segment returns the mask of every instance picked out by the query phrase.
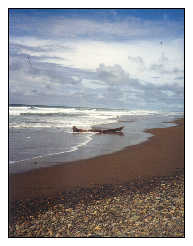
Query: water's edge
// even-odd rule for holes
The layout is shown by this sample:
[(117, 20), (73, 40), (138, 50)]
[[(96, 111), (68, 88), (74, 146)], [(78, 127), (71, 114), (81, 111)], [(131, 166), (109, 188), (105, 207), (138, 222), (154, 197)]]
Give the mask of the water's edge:
[[(151, 131), (154, 129), (159, 129), (159, 127), (156, 128), (144, 129), (144, 133), (146, 136), (143, 140), (138, 143), (125, 146), (123, 148), (116, 150), (109, 151), (108, 153), (104, 153), (100, 154), (93, 153), (93, 156), (88, 156), (86, 157), (81, 155), (81, 149), (80, 152), (80, 156), (79, 156), (77, 151), (76, 156), (76, 158), (71, 160), (65, 160), (67, 161), (61, 160), (62, 155), (58, 157), (57, 155), (53, 156), (51, 155), (45, 156), (47, 157), (39, 158), (37, 157), (30, 160), (20, 161), (19, 161), (13, 165), (9, 165), (9, 174), (25, 173), (33, 170), (38, 169), (56, 166), (76, 164), (77, 161), (82, 160), (86, 160), (96, 158), (101, 156), (110, 155), (110, 154), (119, 152), (124, 151), (130, 147), (133, 146), (143, 144), (144, 142), (151, 141), (151, 140), (154, 135)], [(166, 127), (162, 127), (160, 128), (165, 128), (174, 127), (179, 125), (179, 121), (185, 117), (180, 117), (182, 118), (178, 118), (171, 122), (165, 122), (171, 124)], [(58, 154), (61, 155), (61, 153)]]

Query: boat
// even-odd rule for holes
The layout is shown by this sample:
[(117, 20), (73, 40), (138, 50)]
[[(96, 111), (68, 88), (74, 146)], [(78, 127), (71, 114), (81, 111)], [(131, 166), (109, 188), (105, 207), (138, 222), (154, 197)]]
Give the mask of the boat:
[(106, 133), (114, 133), (121, 132), (124, 127), (123, 126), (118, 128), (102, 129), (93, 128), (89, 130), (80, 129), (75, 126), (72, 127), (74, 133), (75, 132), (91, 132)]

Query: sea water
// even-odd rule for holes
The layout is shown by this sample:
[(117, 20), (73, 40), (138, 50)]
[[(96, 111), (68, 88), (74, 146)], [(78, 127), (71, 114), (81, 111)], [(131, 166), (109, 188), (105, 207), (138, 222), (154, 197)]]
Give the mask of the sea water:
[[(86, 159), (118, 151), (128, 146), (138, 144), (147, 140), (153, 135), (144, 131), (147, 129), (169, 127), (176, 125), (172, 121), (183, 116), (184, 112), (166, 112), (142, 110), (108, 109), (69, 107), (60, 107), (33, 105), (11, 105), (9, 108), (9, 169), (10, 173), (23, 172), (38, 168), (45, 167), (53, 165), (82, 159)], [(123, 134), (100, 134), (88, 132), (82, 133), (72, 133), (72, 125), (87, 130), (93, 127), (100, 127), (104, 129), (113, 128), (124, 126)]]

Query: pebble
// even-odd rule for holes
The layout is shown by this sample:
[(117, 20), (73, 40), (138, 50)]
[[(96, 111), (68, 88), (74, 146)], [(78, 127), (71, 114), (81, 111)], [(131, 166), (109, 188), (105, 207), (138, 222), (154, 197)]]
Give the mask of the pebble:
[(154, 177), (148, 180), (143, 180), (138, 178), (135, 182), (119, 185), (101, 185), (90, 188), (79, 188), (73, 191), (60, 193), (57, 197), (52, 197), (33, 200), (18, 201), (10, 205), (9, 224), (9, 237), (184, 237), (184, 172), (179, 170), (174, 176), (166, 177)]

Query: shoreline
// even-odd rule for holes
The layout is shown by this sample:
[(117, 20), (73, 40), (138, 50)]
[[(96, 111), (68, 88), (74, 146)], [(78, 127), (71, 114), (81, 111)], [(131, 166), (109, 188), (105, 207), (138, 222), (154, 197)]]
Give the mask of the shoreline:
[(9, 175), (9, 200), (12, 201), (42, 197), (53, 196), (60, 192), (75, 189), (78, 187), (91, 187), (95, 185), (116, 184), (122, 184), (134, 180), (139, 177), (148, 178), (155, 176), (166, 176), (170, 175), (176, 171), (176, 169), (184, 169), (184, 117), (174, 122), (176, 126), (165, 128), (158, 128), (145, 131), (151, 133), (155, 136), (140, 144), (127, 147), (120, 151), (105, 155), (96, 157), (89, 159), (76, 161), (44, 168), (33, 170), (25, 173)]

